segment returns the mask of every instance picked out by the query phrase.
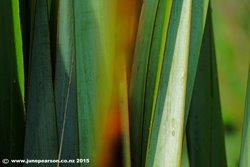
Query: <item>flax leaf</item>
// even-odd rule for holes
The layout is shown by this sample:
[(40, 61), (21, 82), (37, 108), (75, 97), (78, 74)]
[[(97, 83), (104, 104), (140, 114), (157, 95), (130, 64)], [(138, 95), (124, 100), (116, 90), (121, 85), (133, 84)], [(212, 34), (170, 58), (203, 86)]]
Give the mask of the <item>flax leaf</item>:
[[(55, 100), (56, 106), (57, 124), (58, 132), (59, 152), (58, 159), (75, 159), (79, 158), (78, 132), (77, 115), (76, 89), (75, 64), (75, 43), (74, 14), (74, 10), (73, 1), (59, 1), (59, 10), (58, 27), (57, 50), (57, 59), (55, 77)], [(79, 164), (71, 164), (74, 166), (79, 166)], [(61, 167), (67, 164), (60, 164)]]
[(242, 167), (249, 166), (250, 164), (249, 156), (250, 154), (250, 147), (249, 143), (250, 135), (250, 119), (249, 121), (250, 115), (249, 116), (250, 112), (250, 67), (249, 65), (248, 79), (248, 83), (246, 97), (245, 112), (244, 116), (244, 120), (242, 134), (241, 148), (240, 159), (240, 165), (238, 166)]
[[(25, 142), (24, 157), (30, 159), (56, 159), (58, 150), (55, 112), (54, 97), (52, 79), (51, 59), (50, 54), (49, 22), (48, 20), (47, 5), (44, 0), (37, 0), (35, 5), (34, 30), (31, 52), (30, 63), (30, 69), (29, 92), (29, 98), (27, 112), (26, 133)], [(51, 163), (50, 166), (54, 166)]]
[(189, 154), (190, 166), (203, 166), (205, 167), (214, 166), (222, 167), (227, 166), (226, 159), (224, 136), (223, 122), (221, 113), (219, 92), (218, 83), (218, 78), (214, 45), (213, 36), (212, 24), (211, 17), (211, 9), (209, 9), (207, 16), (205, 30), (202, 43), (200, 54), (199, 62), (196, 75), (192, 100), (191, 102), (187, 126), (187, 142)]
[(142, 7), (140, 19), (139, 23), (139, 27), (133, 63), (132, 67), (132, 71), (130, 83), (129, 98), (130, 121), (130, 125), (131, 155), (131, 160), (132, 166), (141, 166), (142, 162), (141, 163), (142, 147), (142, 134), (143, 122), (144, 102), (147, 71), (148, 62), (153, 31), (158, 3), (158, 0), (146, 0)]
[(17, 0), (10, 0), (8, 1), (0, 1), (0, 22), (1, 26), (0, 31), (0, 116), (0, 129), (2, 136), (0, 140), (1, 149), (0, 154), (0, 159), (7, 158), (22, 158), (23, 154), (24, 137), (23, 132), (24, 134), (24, 78), (23, 59), (22, 46), (21, 31), (19, 11), (19, 5)]
[[(101, 1), (97, 0), (74, 0), (75, 34), (75, 43), (76, 65), (77, 103), (78, 120), (79, 132), (79, 154), (80, 158), (90, 158), (91, 160), (90, 165), (96, 166), (96, 159), (97, 155), (96, 145), (97, 141), (96, 136), (96, 112), (97, 106), (96, 102), (98, 101), (97, 92), (97, 87), (98, 79), (97, 81), (98, 71), (98, 62), (101, 60), (98, 60), (99, 56), (102, 55), (101, 48), (100, 26), (101, 14)], [(85, 166), (82, 163), (81, 166)]]

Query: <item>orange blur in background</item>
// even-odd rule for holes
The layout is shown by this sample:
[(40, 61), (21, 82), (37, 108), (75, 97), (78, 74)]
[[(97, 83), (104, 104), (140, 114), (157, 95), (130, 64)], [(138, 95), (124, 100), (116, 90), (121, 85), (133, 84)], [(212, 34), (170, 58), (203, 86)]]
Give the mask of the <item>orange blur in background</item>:
[(97, 166), (104, 167), (108, 166), (110, 167), (123, 166), (124, 157), (123, 156), (124, 149), (123, 144), (124, 140), (127, 140), (123, 137), (128, 136), (129, 132), (128, 112), (128, 104), (127, 100), (128, 94), (129, 81), (132, 63), (136, 37), (139, 18), (141, 6), (141, 0), (116, 0), (116, 12), (115, 37), (115, 59), (116, 61), (112, 64), (114, 71), (112, 78), (113, 85), (112, 89), (111, 98), (111, 102), (109, 109), (109, 116), (103, 130), (104, 134), (103, 141), (104, 145), (101, 152), (100, 159), (97, 163)]

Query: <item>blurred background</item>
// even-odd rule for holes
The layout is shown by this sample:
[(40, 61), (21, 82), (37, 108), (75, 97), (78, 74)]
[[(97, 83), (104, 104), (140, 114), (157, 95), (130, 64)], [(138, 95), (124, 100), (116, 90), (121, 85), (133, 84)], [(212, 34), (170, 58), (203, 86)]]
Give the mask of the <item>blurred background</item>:
[(241, 134), (244, 112), (248, 71), (250, 56), (250, 0), (212, 0), (213, 18), (214, 33), (217, 57), (217, 61), (219, 76), (220, 95), (221, 97), (222, 112), (225, 125), (226, 135), (226, 147), (228, 166), (233, 167), (238, 166), (241, 141)]

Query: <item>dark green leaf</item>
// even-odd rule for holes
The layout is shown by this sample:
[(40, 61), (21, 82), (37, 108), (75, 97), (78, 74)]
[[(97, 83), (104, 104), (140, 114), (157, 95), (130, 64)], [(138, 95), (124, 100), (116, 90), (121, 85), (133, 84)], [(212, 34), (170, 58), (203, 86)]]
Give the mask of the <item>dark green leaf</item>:
[[(56, 159), (58, 154), (56, 122), (55, 114), (54, 97), (52, 80), (52, 76), (50, 50), (49, 28), (49, 24), (47, 6), (46, 1), (42, 0), (37, 0), (35, 6), (34, 31), (32, 43), (30, 62), (30, 69), (29, 92), (29, 98), (27, 112), (26, 132), (25, 143), (25, 158), (34, 159)], [(53, 164), (49, 165), (53, 167)]]
[(196, 76), (194, 84), (193, 95), (191, 102), (187, 126), (187, 140), (189, 155), (190, 165), (196, 167), (201, 167), (199, 166), (208, 167), (212, 166), (217, 167), (222, 167), (227, 166), (226, 159), (224, 136), (223, 122), (221, 113), (219, 91), (218, 82), (218, 78), (214, 45), (213, 32), (211, 18), (211, 8), (207, 15), (205, 31), (203, 37)]
[(23, 132), (24, 134), (24, 80), (23, 57), (22, 48), (21, 31), (19, 13), (19, 5), (17, 0), (0, 1), (0, 25), (1, 23), (0, 32), (0, 128), (1, 136), (0, 143), (1, 147), (0, 156), (1, 159), (6, 158), (22, 158), (23, 153), (24, 137)]

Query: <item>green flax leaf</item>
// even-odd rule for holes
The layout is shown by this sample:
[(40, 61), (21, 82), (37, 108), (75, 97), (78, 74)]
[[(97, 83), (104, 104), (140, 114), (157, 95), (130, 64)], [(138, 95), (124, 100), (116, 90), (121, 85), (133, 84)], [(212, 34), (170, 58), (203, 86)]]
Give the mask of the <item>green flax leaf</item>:
[(148, 137), (149, 133), (149, 129), (152, 112), (153, 105), (157, 92), (161, 68), (167, 31), (170, 12), (172, 1), (158, 0), (146, 0), (143, 5), (142, 10), (139, 26), (132, 70), (131, 83), (129, 97), (130, 107), (130, 116), (131, 146), (132, 166), (139, 166), (144, 165), (147, 148)]
[(187, 119), (188, 113), (190, 106), (194, 84), (197, 68), (202, 41), (205, 25), (207, 12), (208, 8), (209, 0), (193, 0), (192, 5), (192, 16), (191, 31), (190, 48), (189, 53), (190, 55), (188, 67), (188, 77), (186, 101), (186, 109), (185, 122)]
[(180, 166), (181, 162), (182, 142), (183, 137), (184, 121), (185, 110), (186, 88), (188, 66), (191, 20), (192, 1), (188, 0), (181, 1), (173, 1), (166, 45), (161, 76), (158, 95), (156, 103), (155, 112), (151, 126), (151, 132), (149, 137), (147, 157), (146, 158), (146, 166)]
[(187, 140), (189, 155), (190, 165), (196, 167), (201, 167), (199, 166), (208, 167), (212, 166), (217, 167), (223, 167), (227, 166), (226, 159), (224, 136), (223, 122), (221, 113), (217, 71), (214, 45), (212, 25), (211, 16), (211, 10), (208, 10), (205, 29), (200, 53), (199, 60), (194, 87), (193, 95), (190, 107), (187, 126)]
[[(28, 100), (26, 130), (24, 157), (30, 159), (56, 159), (58, 150), (57, 140), (56, 120), (55, 116), (54, 95), (53, 90), (50, 51), (49, 26), (47, 6), (46, 1), (42, 0), (37, 0), (35, 5), (34, 30), (31, 52), (30, 63), (29, 95)], [(46, 166), (49, 166), (47, 163)], [(51, 163), (50, 166), (53, 166)]]
[[(101, 0), (74, 0), (75, 34), (75, 45), (76, 67), (77, 101), (78, 122), (79, 130), (79, 154), (80, 158), (90, 158), (91, 162), (90, 163), (91, 166), (95, 166), (96, 162), (96, 140), (96, 116), (95, 118), (97, 105), (96, 106), (97, 98), (97, 86), (98, 64), (99, 60), (98, 59), (101, 54), (100, 31), (100, 22)], [(81, 164), (83, 166), (85, 165)]]
[(19, 5), (17, 0), (10, 0), (6, 1), (0, 1), (0, 22), (1, 26), (0, 31), (0, 123), (0, 129), (2, 137), (1, 136), (0, 143), (1, 147), (0, 156), (1, 159), (6, 158), (22, 158), (23, 154), (24, 137), (23, 132), (24, 134), (24, 77), (23, 60), (22, 45), (21, 32), (19, 10)]
[[(60, 1), (59, 4), (58, 32), (57, 45), (57, 59), (55, 77), (55, 98), (56, 108), (57, 122), (58, 132), (59, 150), (59, 154), (58, 159), (75, 159), (79, 158), (78, 134), (77, 113), (76, 90), (75, 65), (75, 43), (74, 14), (74, 10), (73, 1)], [(79, 166), (79, 164), (72, 164), (72, 166)], [(59, 166), (67, 166), (67, 164), (62, 164)]]
[(150, 126), (152, 123), (152, 118), (154, 117), (155, 109), (156, 102), (159, 88), (159, 84), (163, 61), (167, 36), (167, 32), (168, 28), (170, 15), (172, 4), (172, 0), (160, 0), (158, 5), (156, 18), (155, 22), (153, 35), (151, 45), (148, 66), (146, 82), (143, 117), (143, 124), (142, 139), (143, 137), (142, 146), (142, 163), (144, 166), (147, 151), (148, 139), (150, 132)]
[(245, 110), (244, 119), (243, 127), (241, 148), (240, 161), (240, 167), (242, 167), (249, 166), (250, 164), (250, 158), (249, 160), (250, 152), (250, 141), (249, 143), (250, 135), (250, 67), (249, 65), (248, 80), (248, 84), (246, 98)]

